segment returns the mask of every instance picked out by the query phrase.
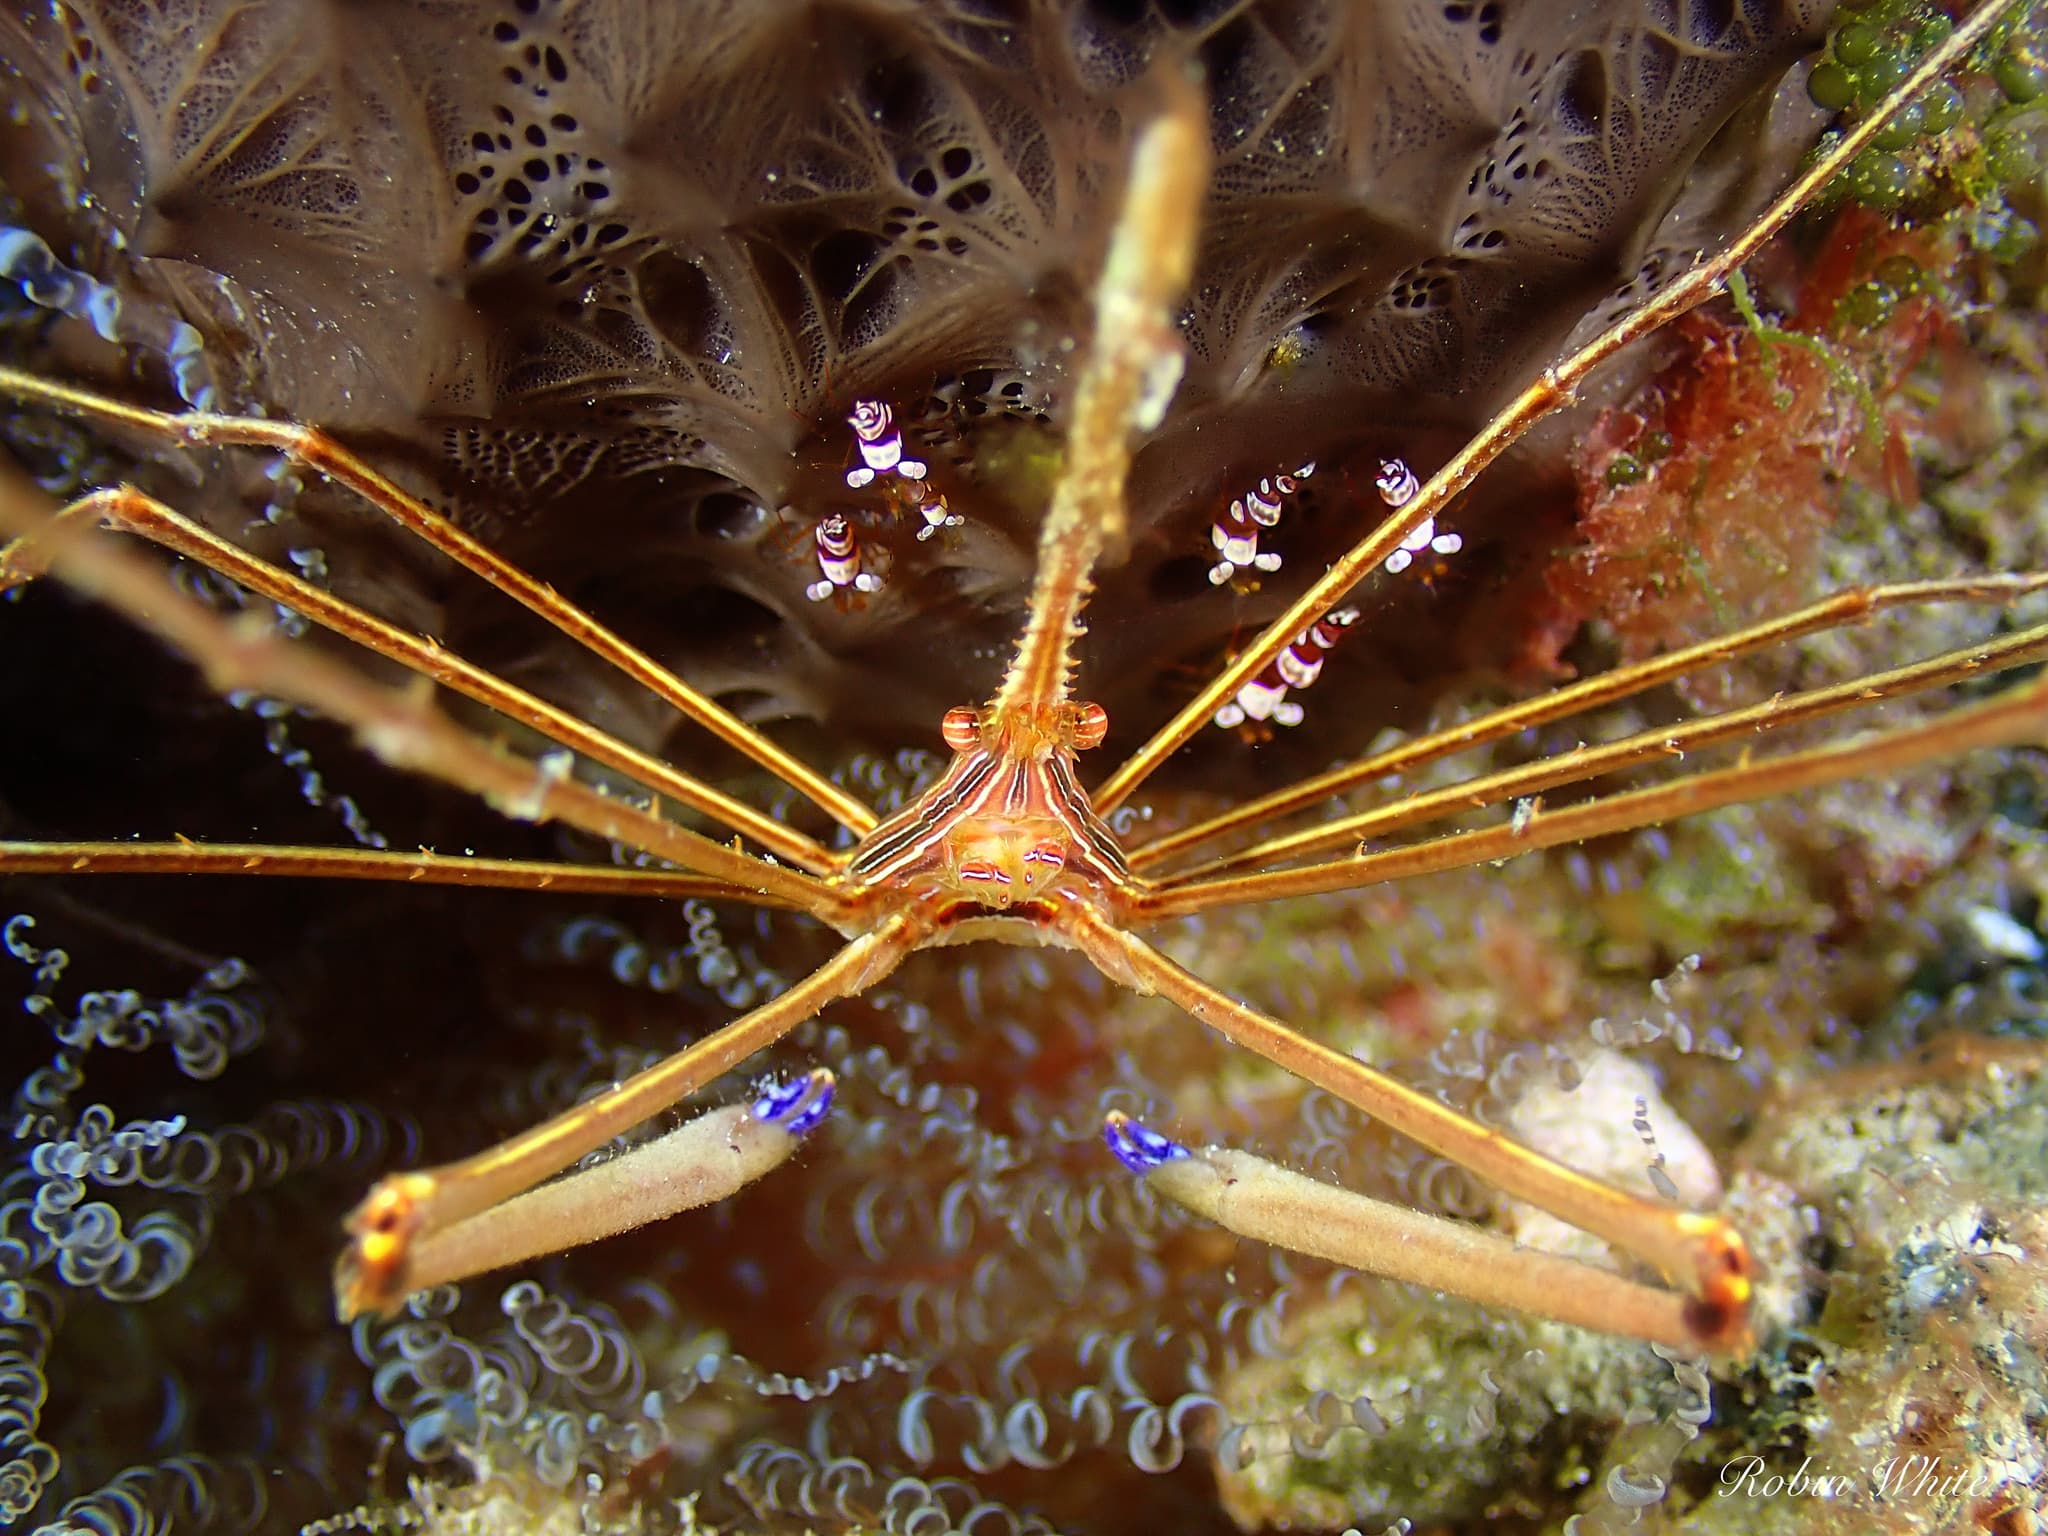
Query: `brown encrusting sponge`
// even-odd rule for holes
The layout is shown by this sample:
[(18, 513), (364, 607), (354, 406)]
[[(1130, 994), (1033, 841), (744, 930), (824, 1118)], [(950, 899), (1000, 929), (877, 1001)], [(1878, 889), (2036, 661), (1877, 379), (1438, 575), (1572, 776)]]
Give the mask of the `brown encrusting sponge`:
[[(1499, 866), (1158, 924), (1174, 960), (1489, 1125), (1552, 1105), (1554, 1153), (1651, 1197), (1724, 1198), (1758, 1257), (1757, 1354), (1707, 1368), (1245, 1241), (1158, 1198), (1104, 1147), (1112, 1113), (1449, 1218), (1613, 1260), (1385, 1126), (1085, 968), (1076, 955), (982, 943), (907, 960), (882, 986), (833, 1005), (691, 1104), (745, 1102), (761, 1074), (837, 1078), (832, 1111), (786, 1166), (720, 1205), (412, 1299), (393, 1318), (333, 1322), (341, 1215), (382, 1175), (468, 1156), (702, 1038), (816, 967), (833, 941), (816, 921), (736, 903), (309, 881), (9, 878), (0, 884), (0, 1525), (51, 1536), (163, 1530), (888, 1533), (1615, 1530), (1809, 1517), (1714, 1500), (1714, 1465), (1902, 1434), (1893, 1398), (1936, 1369), (1928, 1444), (1984, 1453), (1996, 1431), (2002, 1514), (2045, 1469), (2038, 1204), (2047, 800), (2041, 757), (2026, 753), (1602, 839)], [(0, 13), (0, 364), (154, 407), (317, 425), (885, 816), (912, 800), (944, 762), (941, 720), (990, 697), (1015, 647), (1134, 138), (1170, 72), (1201, 82), (1214, 161), (1192, 281), (1177, 318), (1185, 374), (1136, 449), (1126, 546), (1097, 571), (1076, 696), (1105, 706), (1091, 784), (1551, 362), (1719, 248), (1789, 180), (1827, 127), (1807, 75), (1833, 22), (1829, 0), (38, 0)], [(1872, 215), (1804, 228), (1750, 265), (1760, 318), (1721, 304), (1603, 365), (1577, 405), (1516, 444), (1423, 542), (1352, 593), (1300, 655), (1323, 666), (1299, 725), (1241, 719), (1198, 736), (1109, 818), (1124, 849), (1493, 701), (1509, 688), (1700, 640), (1842, 586), (2047, 563), (2037, 262), (2014, 226), (2041, 215), (2037, 162), (1981, 240), (1948, 206), (1905, 235)], [(0, 597), (0, 839), (189, 838), (649, 865), (651, 857), (399, 775), (288, 704), (214, 696), (181, 660), (48, 581)], [(54, 497), (128, 480), (225, 537), (843, 849), (799, 795), (334, 485), (247, 448), (181, 450), (0, 396), (0, 469), (18, 463)], [(1978, 642), (1999, 619), (1920, 607), (1747, 659), (1728, 697), (1758, 699)], [(1661, 728), (1720, 697), (1691, 679), (1430, 767), (1399, 794)], [(2029, 73), (1965, 71), (1943, 164), (2042, 137)], [(223, 577), (177, 564), (185, 593), (246, 612), (382, 681), (401, 677)], [(1883, 1094), (1962, 1097), (1908, 1153), (1854, 1124)], [(522, 727), (439, 695), (461, 722), (532, 762), (547, 749)], [(1940, 409), (1907, 393), (1924, 350), (1954, 389)], [(2038, 6), (1994, 41), (2037, 71)], [(1902, 277), (1883, 316), (1858, 320), (1848, 296)], [(1926, 1345), (1927, 1317), (1960, 1296), (1977, 1309)], [(1536, 823), (1577, 787), (1496, 808)], [(580, 759), (575, 782), (648, 798)], [(1917, 33), (1908, 0), (1867, 25)]]
[[(877, 746), (925, 741), (945, 707), (987, 696), (1013, 637), (1093, 270), (1155, 66), (1198, 68), (1209, 92), (1217, 170), (1184, 331), (1190, 363), (1172, 412), (1138, 458), (1129, 559), (1106, 573), (1088, 657), (1119, 742), (1158, 719), (1161, 667), (1209, 662), (1367, 525), (1378, 457), (1402, 456), (1425, 476), (1573, 332), (1644, 291), (1758, 204), (1805, 138), (1773, 144), (1770, 95), (1791, 60), (1818, 40), (1823, 8), (1779, 3), (1253, 5), (505, 4), (53, 8), (0, 26), (18, 110), (0, 165), (24, 226), (135, 309), (171, 308), (197, 326), (215, 402), (314, 421), (368, 446), (523, 562), (757, 720), (804, 719)], [(580, 690), (493, 606), (402, 569), (418, 558), (308, 491), (294, 510), (342, 590), (385, 591), (479, 659)], [(1207, 583), (1211, 522), (1262, 477), (1322, 466), (1273, 538), (1284, 568), (1221, 598)], [(884, 482), (849, 489), (858, 400), (883, 401), (962, 522), (931, 539)], [(1468, 516), (1468, 566), (1514, 564), (1506, 542), (1569, 496), (1569, 468), (1557, 454)], [(880, 589), (811, 602), (817, 524), (843, 514)], [(1443, 663), (1415, 644), (1381, 661), (1410, 682)], [(663, 745), (670, 720), (635, 721), (641, 745)]]

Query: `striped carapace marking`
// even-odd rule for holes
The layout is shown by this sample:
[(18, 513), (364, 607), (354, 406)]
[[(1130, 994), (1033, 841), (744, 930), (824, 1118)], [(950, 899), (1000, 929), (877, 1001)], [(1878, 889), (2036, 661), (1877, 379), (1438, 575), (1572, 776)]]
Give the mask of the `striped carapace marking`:
[(1058, 876), (1099, 888), (1125, 886), (1129, 868), (1112, 832), (1095, 811), (1074, 775), (1074, 754), (1100, 743), (1108, 723), (1099, 705), (1059, 705), (1067, 716), (1022, 744), (1013, 737), (990, 739), (983, 729), (984, 712), (962, 707), (947, 713), (944, 737), (956, 756), (940, 778), (911, 805), (882, 824), (863, 842), (848, 870), (854, 880), (871, 884), (929, 879), (936, 892), (962, 898), (974, 906), (1002, 910), (1041, 893)]

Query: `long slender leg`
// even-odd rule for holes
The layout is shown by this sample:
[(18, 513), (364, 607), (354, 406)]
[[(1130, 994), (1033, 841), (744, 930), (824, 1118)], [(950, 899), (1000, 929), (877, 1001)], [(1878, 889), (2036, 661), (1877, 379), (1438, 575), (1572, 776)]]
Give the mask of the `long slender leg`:
[(768, 1084), (748, 1102), (710, 1110), (659, 1138), (591, 1167), (565, 1176), (416, 1240), (405, 1281), (409, 1291), (423, 1290), (612, 1236), (725, 1198), (780, 1166), (827, 1113), (833, 1094), (833, 1074), (820, 1068), (790, 1084)]
[[(818, 874), (836, 869), (839, 860), (820, 844), (688, 774), (621, 741), (420, 636), (410, 634), (356, 606), (252, 556), (130, 486), (91, 492), (58, 512), (58, 523), (101, 521), (151, 541), (216, 572), (421, 675), (461, 693), (738, 831), (775, 855)], [(35, 540), (30, 537), (0, 549), (0, 591), (36, 572)]]
[(1218, 1033), (1360, 1109), (1508, 1192), (1605, 1239), (1655, 1267), (1687, 1290), (1682, 1313), (1690, 1346), (1718, 1350), (1740, 1349), (1751, 1295), (1751, 1261), (1741, 1236), (1724, 1220), (1652, 1203), (1565, 1167), (1349, 1056), (1317, 1043), (1201, 981), (1138, 938), (1091, 911), (1076, 911), (1066, 929), (1076, 943), (1107, 975), (1144, 993), (1163, 996)]
[(246, 690), (309, 707), (352, 728), (364, 746), (392, 767), (422, 772), (479, 795), (499, 810), (522, 820), (558, 819), (600, 838), (628, 843), (685, 869), (793, 903), (829, 922), (849, 918), (848, 896), (810, 875), (753, 858), (573, 781), (568, 761), (532, 763), (508, 754), (461, 729), (417, 691), (385, 688), (307, 647), (292, 645), (261, 624), (223, 618), (171, 589), (160, 570), (75, 520), (56, 524), (24, 514), (17, 498), (0, 493), (0, 534), (35, 535), (57, 576), (87, 595), (105, 602), (194, 661), (216, 691)]
[(1992, 700), (1926, 722), (1847, 742), (1678, 778), (1672, 782), (1603, 797), (1556, 810), (1527, 812), (1502, 825), (1437, 838), (1416, 845), (1270, 873), (1227, 876), (1136, 894), (1130, 900), (1130, 917), (1140, 924), (1226, 906), (1350, 889), (1503, 859), (1523, 853), (1666, 822), (1678, 817), (1860, 777), (1873, 777), (1986, 747), (2048, 741), (2048, 675)]
[(296, 424), (199, 412), (172, 414), (124, 404), (15, 369), (0, 366), (0, 393), (43, 407), (139, 430), (169, 441), (195, 445), (268, 447), (348, 488), (426, 542), (523, 605), (571, 639), (614, 666), (814, 802), (857, 836), (872, 830), (878, 819), (873, 812), (555, 591), (426, 506), (323, 432)]
[(1356, 1269), (1607, 1333), (1626, 1335), (1686, 1351), (1708, 1348), (1739, 1353), (1748, 1343), (1741, 1330), (1704, 1341), (1694, 1328), (1690, 1298), (1559, 1255), (1522, 1247), (1489, 1230), (1395, 1205), (1300, 1175), (1248, 1152), (1224, 1148), (1190, 1149), (1113, 1111), (1104, 1128), (1110, 1148), (1157, 1192), (1239, 1235)]
[(1976, 577), (1864, 587), (1841, 592), (1790, 614), (1588, 678), (1409, 741), (1301, 781), (1131, 850), (1127, 858), (1132, 869), (1143, 874), (1210, 840), (1272, 820), (1381, 779), (1406, 773), (1459, 752), (1609, 704), (1774, 644), (1869, 620), (1885, 609), (1953, 601), (2007, 605), (2048, 586), (2048, 573)]
[(2015, 4), (1991, 2), (1960, 24), (1949, 38), (1931, 50), (1874, 111), (1839, 139), (1786, 189), (1756, 221), (1719, 254), (1697, 266), (1572, 355), (1547, 370), (1433, 476), (1414, 498), (1363, 538), (1093, 793), (1096, 810), (1107, 816), (1305, 628), (1322, 617), (1394, 551), (1423, 520), (1437, 516), (1489, 464), (1543, 418), (1567, 403), (1591, 371), (1626, 345), (1653, 332), (1723, 290), (1727, 280), (1873, 140), (1899, 110), (1960, 61)]
[(1527, 796), (1662, 758), (1681, 758), (1689, 752), (1740, 737), (1753, 737), (1883, 700), (1947, 685), (1974, 675), (2025, 664), (2048, 655), (2048, 624), (1997, 641), (1828, 687), (1774, 697), (1761, 704), (1639, 733), (1597, 746), (1581, 746), (1529, 764), (1413, 796), (1257, 844), (1163, 883), (1162, 890), (1227, 869), (1284, 861), (1471, 809)]
[(364, 1311), (388, 1312), (418, 1285), (410, 1274), (414, 1248), (429, 1238), (525, 1191), (749, 1058), (833, 1001), (856, 995), (889, 974), (915, 943), (916, 927), (900, 915), (844, 946), (835, 956), (773, 1000), (600, 1095), (470, 1158), (435, 1168), (392, 1175), (380, 1181), (347, 1220), (350, 1241), (336, 1264), (334, 1293), (343, 1322)]
[(697, 875), (558, 862), (441, 855), (423, 849), (417, 852), (309, 846), (175, 842), (0, 842), (0, 874), (192, 874), (303, 877), (685, 899), (734, 900), (781, 910), (809, 910), (802, 905)]

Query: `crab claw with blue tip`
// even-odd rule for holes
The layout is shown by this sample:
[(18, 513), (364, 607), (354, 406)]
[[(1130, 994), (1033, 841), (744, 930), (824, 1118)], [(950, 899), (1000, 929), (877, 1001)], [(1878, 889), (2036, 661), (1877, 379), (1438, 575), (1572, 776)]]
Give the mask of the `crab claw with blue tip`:
[(1191, 1155), (1187, 1147), (1145, 1126), (1119, 1111), (1113, 1111), (1105, 1118), (1104, 1137), (1111, 1152), (1133, 1173), (1145, 1175), (1175, 1159), (1185, 1159)]

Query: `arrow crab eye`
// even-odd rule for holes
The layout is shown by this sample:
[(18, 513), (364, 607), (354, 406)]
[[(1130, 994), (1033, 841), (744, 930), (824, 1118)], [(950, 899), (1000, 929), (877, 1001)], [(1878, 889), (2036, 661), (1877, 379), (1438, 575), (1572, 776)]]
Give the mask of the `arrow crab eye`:
[(1108, 732), (1108, 715), (1100, 705), (1090, 702), (1078, 706), (1073, 718), (1071, 734), (1073, 748), (1077, 751), (1088, 751), (1100, 746)]
[(979, 746), (981, 738), (980, 711), (968, 706), (959, 706), (947, 711), (942, 720), (942, 736), (946, 745), (955, 752), (968, 752)]

